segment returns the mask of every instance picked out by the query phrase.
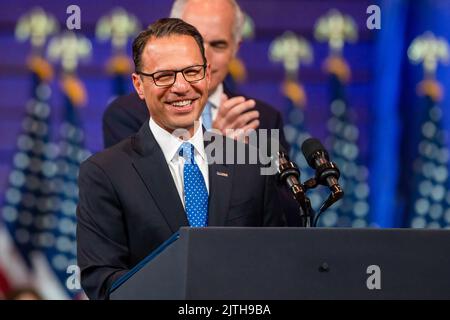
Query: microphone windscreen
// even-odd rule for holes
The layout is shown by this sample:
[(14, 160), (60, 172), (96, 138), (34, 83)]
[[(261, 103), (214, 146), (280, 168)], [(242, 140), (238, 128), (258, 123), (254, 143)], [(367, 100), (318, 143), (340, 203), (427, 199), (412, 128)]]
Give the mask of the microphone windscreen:
[(326, 150), (322, 144), (318, 139), (314, 138), (309, 138), (304, 141), (301, 148), (304, 156), (308, 163), (311, 167), (314, 167), (314, 159), (313, 155), (318, 151), (323, 151), (328, 157), (328, 154)]

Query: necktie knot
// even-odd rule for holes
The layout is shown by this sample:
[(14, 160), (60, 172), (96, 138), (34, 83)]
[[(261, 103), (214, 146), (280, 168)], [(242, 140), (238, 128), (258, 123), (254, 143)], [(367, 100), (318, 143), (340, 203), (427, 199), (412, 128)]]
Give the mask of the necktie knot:
[(184, 158), (186, 162), (191, 164), (195, 163), (194, 154), (194, 147), (191, 143), (187, 142), (184, 142), (181, 146), (178, 154)]

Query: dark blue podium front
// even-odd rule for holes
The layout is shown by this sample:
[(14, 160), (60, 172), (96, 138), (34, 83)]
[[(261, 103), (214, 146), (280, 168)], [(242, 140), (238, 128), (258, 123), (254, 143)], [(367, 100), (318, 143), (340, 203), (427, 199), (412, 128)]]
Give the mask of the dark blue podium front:
[(114, 284), (110, 299), (171, 299), (234, 300), (249, 299), (253, 300), (292, 299), (450, 299), (450, 230), (378, 229), (314, 229), (292, 228), (241, 228), (209, 227), (205, 228), (183, 228), (162, 247), (128, 274)]

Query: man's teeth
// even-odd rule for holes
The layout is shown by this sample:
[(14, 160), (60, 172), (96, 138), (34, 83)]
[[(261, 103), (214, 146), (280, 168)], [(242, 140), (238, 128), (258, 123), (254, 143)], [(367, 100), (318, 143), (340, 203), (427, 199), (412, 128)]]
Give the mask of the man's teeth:
[(172, 105), (177, 107), (181, 107), (186, 106), (190, 104), (191, 104), (192, 100), (183, 100), (185, 101), (181, 101), (173, 102)]

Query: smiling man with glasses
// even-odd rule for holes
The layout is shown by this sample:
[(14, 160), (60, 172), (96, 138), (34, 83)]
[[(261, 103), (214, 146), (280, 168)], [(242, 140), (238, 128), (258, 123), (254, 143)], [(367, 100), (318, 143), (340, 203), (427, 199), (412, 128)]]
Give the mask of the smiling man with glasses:
[[(135, 68), (132, 78), (135, 89), (140, 98), (144, 99), (152, 117), (144, 123), (138, 133), (91, 157), (81, 165), (79, 177), (79, 201), (77, 209), (77, 258), (81, 273), (81, 285), (90, 299), (106, 299), (113, 282), (126, 273), (183, 226), (199, 227), (218, 226), (284, 226), (285, 221), (275, 189), (275, 176), (261, 175), (262, 164), (218, 164), (204, 151), (210, 142), (205, 140), (200, 118), (208, 97), (208, 90), (211, 79), (211, 68), (206, 59), (201, 35), (193, 26), (178, 19), (159, 19), (133, 41), (133, 56)], [(217, 153), (225, 156), (229, 143), (240, 146), (232, 149), (248, 152), (251, 146), (227, 138), (222, 147), (218, 146)], [(189, 133), (181, 139), (172, 134), (179, 128)]]
[[(225, 83), (225, 79), (228, 73), (229, 65), (238, 52), (242, 39), (242, 32), (244, 16), (236, 0), (174, 0), (171, 11), (171, 17), (179, 18), (192, 25), (200, 32), (204, 40), (205, 52), (208, 62), (211, 66), (211, 78), (208, 95), (208, 102), (204, 109), (202, 116), (202, 122), (206, 129), (219, 130), (222, 134), (234, 137), (237, 129), (246, 130), (274, 129), (279, 130), (280, 143), (285, 149), (289, 150), (283, 131), (283, 123), (281, 115), (276, 109), (262, 101), (248, 97), (232, 90)], [(149, 115), (145, 102), (134, 92), (128, 95), (121, 96), (112, 101), (105, 111), (103, 118), (103, 130), (104, 146), (109, 147), (137, 132)]]
[(210, 69), (207, 64), (201, 36), (191, 36), (186, 29), (186, 34), (166, 35), (170, 34), (170, 28), (156, 33), (150, 28), (141, 33), (133, 43), (133, 57), (136, 66), (132, 78), (135, 89), (141, 99), (145, 100), (149, 112), (152, 116), (150, 122), (151, 126), (156, 124), (170, 133), (177, 129), (187, 129), (192, 137), (194, 133), (194, 121), (199, 119), (207, 100), (210, 77)]

